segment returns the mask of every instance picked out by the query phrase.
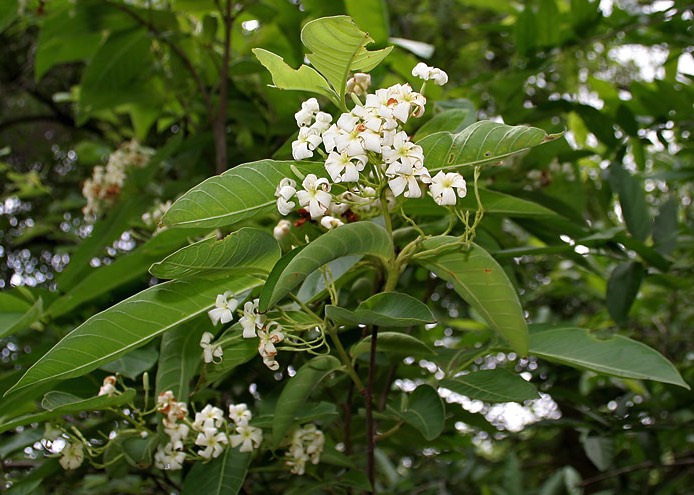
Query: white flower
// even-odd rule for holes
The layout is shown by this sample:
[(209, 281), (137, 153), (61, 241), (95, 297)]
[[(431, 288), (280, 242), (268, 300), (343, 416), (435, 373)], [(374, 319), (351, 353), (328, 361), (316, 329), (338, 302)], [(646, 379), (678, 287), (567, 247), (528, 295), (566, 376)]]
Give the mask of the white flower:
[(167, 416), (167, 420), (173, 424), (176, 420), (185, 418), (188, 414), (186, 402), (177, 402), (171, 390), (167, 390), (167, 391), (160, 393), (157, 399), (157, 410)]
[(402, 194), (407, 198), (420, 198), (422, 193), (418, 180), (420, 177), (422, 181), (429, 176), (428, 171), (425, 167), (417, 168), (411, 168), (403, 166), (398, 162), (393, 162), (385, 174), (389, 175), (388, 184), (394, 195), (396, 197)]
[(366, 93), (371, 84), (371, 78), (370, 74), (366, 73), (356, 73), (346, 82), (346, 88), (348, 93), (351, 92), (357, 95), (361, 95)]
[(284, 336), (281, 331), (282, 327), (276, 322), (270, 322), (266, 328), (258, 331), (259, 343), (258, 350), (266, 366), (273, 371), (279, 369), (279, 363), (274, 359), (277, 354), (276, 344), (284, 340)]
[(441, 69), (428, 66), (421, 62), (414, 67), (412, 71), (412, 75), (420, 78), (424, 80), (433, 80), (435, 84), (442, 86), (448, 82), (448, 75)]
[(259, 299), (254, 299), (253, 301), (249, 301), (244, 304), (243, 315), (238, 322), (242, 325), (244, 338), (251, 338), (256, 336), (256, 330), (262, 329), (265, 324), (266, 316), (258, 313), (258, 309)]
[(456, 192), (459, 197), (464, 198), (467, 192), (466, 182), (462, 175), (458, 173), (446, 173), (439, 171), (434, 177), (421, 179), (424, 182), (430, 182), (429, 191), (435, 202), (440, 205), (456, 205)]
[(216, 296), (215, 308), (207, 312), (213, 324), (215, 325), (220, 322), (224, 324), (228, 323), (233, 320), (233, 311), (235, 311), (239, 304), (237, 300), (231, 297), (234, 294), (230, 291), (227, 291), (223, 294)]
[(385, 163), (389, 164), (398, 161), (402, 164), (410, 168), (422, 168), (424, 160), (423, 149), (418, 145), (411, 142), (405, 131), (397, 132), (393, 137), (392, 147), (384, 147), (382, 154)]
[(307, 208), (312, 219), (316, 219), (321, 217), (326, 214), (332, 200), (332, 196), (329, 191), (331, 187), (327, 179), (323, 178), (319, 178), (314, 174), (308, 174), (302, 183), (303, 190), (297, 191), (296, 195), (301, 206)]
[(312, 157), (313, 155), (313, 151), (321, 144), (322, 140), (319, 130), (311, 127), (301, 127), (298, 136), (297, 140), (292, 142), (292, 155), (295, 160), (300, 160)]
[(339, 153), (331, 151), (325, 163), (325, 167), (331, 178), (336, 182), (355, 182), (359, 181), (359, 172), (363, 170), (368, 160), (366, 154), (351, 156), (345, 152)]
[(340, 219), (332, 217), (333, 216), (326, 216), (322, 217), (320, 222), (323, 227), (329, 230), (331, 230), (338, 227), (343, 225), (344, 224)]
[(78, 468), (82, 463), (84, 459), (84, 451), (82, 443), (71, 443), (67, 442), (61, 453), (61, 457), (59, 460), (60, 465), (66, 470), (73, 470)]
[(190, 430), (189, 426), (184, 423), (175, 423), (166, 425), (164, 429), (164, 433), (170, 437), (171, 443), (177, 444), (178, 442), (182, 442), (186, 439), (188, 435)]
[(278, 223), (273, 229), (273, 235), (276, 240), (280, 240), (286, 237), (289, 233), (291, 229), (292, 224), (289, 220), (281, 219)]
[(329, 129), (332, 121), (332, 116), (325, 112), (318, 112), (315, 116), (315, 121), (310, 127), (320, 133), (322, 133)]
[(324, 447), (324, 434), (313, 425), (308, 425), (297, 429), (292, 436), (292, 442), (288, 454), (287, 465), (292, 467), (292, 473), (302, 475), (305, 471), (305, 465), (308, 460), (314, 464), (318, 464)]
[(209, 460), (209, 459), (218, 457), (223, 451), (224, 447), (222, 446), (228, 444), (228, 439), (225, 433), (219, 431), (215, 428), (204, 428), (198, 435), (195, 441), (195, 444), (201, 447), (206, 447), (197, 453), (202, 457)]
[[(208, 332), (204, 332), (202, 336), (200, 341), (200, 345), (203, 350), (203, 359), (205, 363), (221, 362), (223, 355), (223, 351), (222, 347), (218, 344), (212, 345), (210, 343), (213, 337), (214, 337), (212, 333)], [(217, 359), (215, 362), (215, 357)]]
[(102, 386), (101, 386), (98, 394), (99, 396), (104, 395), (113, 396), (116, 392), (115, 383), (116, 385), (116, 376), (111, 375), (104, 378)]
[(276, 189), (275, 194), (277, 198), (277, 205), (279, 212), (283, 215), (287, 215), (293, 210), (296, 205), (293, 201), (289, 201), (296, 195), (296, 183), (293, 179), (285, 178), (280, 181), (280, 182)]
[(240, 445), (240, 452), (252, 452), (252, 450), (259, 447), (262, 440), (262, 430), (259, 428), (251, 426), (247, 424), (240, 424), (235, 428), (236, 434), (231, 434), (230, 438), (231, 446), (236, 447)]
[(229, 418), (237, 425), (247, 425), (252, 418), (252, 414), (245, 403), (235, 405), (233, 404), (229, 405)]
[(199, 431), (203, 431), (206, 429), (215, 428), (220, 428), (224, 422), (224, 414), (221, 409), (208, 404), (200, 412), (196, 413), (195, 420), (192, 425), (195, 430)]
[(302, 103), (301, 108), (302, 109), (295, 114), (295, 119), (299, 127), (304, 127), (310, 125), (312, 121), (314, 116), (320, 109), (318, 102), (316, 98), (311, 98)]
[(179, 450), (182, 449), (182, 445), (175, 445), (172, 443), (167, 443), (165, 446), (159, 445), (154, 456), (154, 464), (158, 469), (167, 470), (181, 470), (186, 457), (186, 453)]

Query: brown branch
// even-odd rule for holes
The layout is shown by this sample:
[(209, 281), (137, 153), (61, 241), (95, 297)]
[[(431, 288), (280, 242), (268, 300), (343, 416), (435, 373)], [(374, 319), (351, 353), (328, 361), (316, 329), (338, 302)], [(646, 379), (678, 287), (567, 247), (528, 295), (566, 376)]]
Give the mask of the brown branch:
[(371, 487), (370, 493), (375, 494), (375, 445), (376, 441), (375, 426), (373, 415), (373, 401), (374, 383), (376, 363), (377, 333), (377, 327), (373, 325), (371, 333), (371, 341), (368, 380), (365, 392), (367, 437), (367, 474)]
[(578, 486), (584, 487), (607, 480), (608, 479), (641, 470), (656, 468), (661, 468), (665, 469), (677, 467), (694, 465), (694, 457), (690, 457), (688, 458), (684, 458), (665, 464), (658, 463), (651, 461), (646, 461), (619, 469), (583, 480)]
[(227, 109), (228, 87), (228, 76), (230, 59), (231, 41), (231, 31), (234, 19), (231, 12), (232, 4), (231, 0), (226, 0), (225, 9), (222, 15), (224, 23), (224, 35), (223, 58), (220, 77), (218, 112), (213, 118), (212, 126), (214, 135), (216, 164), (215, 170), (218, 175), (227, 170), (227, 148), (226, 131)]

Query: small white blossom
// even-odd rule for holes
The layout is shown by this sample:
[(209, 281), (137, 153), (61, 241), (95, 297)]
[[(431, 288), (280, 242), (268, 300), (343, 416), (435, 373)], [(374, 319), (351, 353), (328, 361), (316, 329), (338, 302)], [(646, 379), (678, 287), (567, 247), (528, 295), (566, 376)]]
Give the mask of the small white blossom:
[(263, 363), (270, 369), (274, 371), (279, 368), (279, 364), (275, 359), (277, 352), (275, 345), (284, 340), (284, 334), (281, 332), (282, 328), (277, 322), (270, 322), (266, 328), (258, 331), (259, 342), (258, 351), (263, 359)]
[(347, 92), (353, 93), (359, 96), (366, 93), (371, 84), (371, 78), (370, 74), (366, 73), (356, 73), (347, 81), (346, 86)]
[(222, 347), (218, 344), (209, 344), (214, 336), (209, 332), (204, 332), (202, 336), (200, 341), (200, 345), (203, 350), (203, 359), (205, 363), (221, 362), (223, 355), (223, 351)]
[(318, 464), (324, 447), (324, 434), (313, 425), (308, 425), (297, 429), (292, 436), (292, 442), (288, 454), (287, 465), (291, 466), (293, 474), (303, 475), (305, 471), (305, 464), (309, 461), (313, 464)]
[(448, 82), (448, 75), (443, 70), (436, 68), (428, 66), (421, 62), (414, 67), (412, 71), (412, 75), (424, 80), (433, 80), (435, 84), (442, 86)]
[(319, 104), (316, 98), (310, 98), (301, 104), (301, 110), (295, 114), (295, 119), (299, 127), (303, 127), (311, 125), (314, 116), (320, 109)]
[(181, 422), (166, 425), (164, 429), (164, 433), (170, 437), (171, 443), (176, 444), (184, 442), (188, 435), (190, 430), (189, 426)]
[(262, 429), (246, 424), (239, 424), (235, 430), (236, 434), (230, 435), (231, 446), (236, 447), (240, 445), (239, 452), (250, 452), (259, 447), (262, 440)]
[(243, 315), (238, 322), (242, 325), (244, 338), (251, 338), (256, 336), (256, 331), (264, 327), (266, 319), (265, 315), (258, 314), (258, 309), (259, 299), (254, 299), (253, 301), (249, 301), (244, 304)]
[(340, 219), (332, 217), (333, 216), (325, 216), (321, 218), (320, 222), (323, 227), (329, 230), (331, 230), (343, 225), (344, 224)]
[(186, 453), (181, 451), (183, 445), (175, 445), (172, 443), (167, 443), (165, 446), (159, 445), (154, 456), (154, 466), (159, 469), (166, 470), (181, 470), (186, 457)]
[(111, 375), (104, 378), (102, 386), (101, 386), (98, 394), (99, 396), (104, 395), (113, 396), (116, 392), (115, 383), (116, 385), (116, 376)]
[(283, 215), (287, 215), (293, 210), (297, 203), (289, 200), (295, 196), (296, 192), (296, 183), (294, 180), (287, 178), (283, 178), (280, 182), (276, 189), (275, 194), (277, 198), (277, 205), (279, 212)]
[(291, 229), (292, 224), (289, 220), (281, 219), (278, 223), (273, 229), (273, 235), (276, 240), (280, 240), (285, 238), (289, 233)]
[(307, 208), (312, 219), (316, 219), (321, 217), (326, 214), (332, 200), (332, 196), (330, 192), (331, 187), (327, 179), (323, 178), (319, 178), (314, 174), (308, 174), (302, 183), (303, 190), (296, 191), (297, 197), (301, 206)]
[[(421, 197), (422, 193), (418, 179), (423, 181), (429, 176), (428, 171), (425, 167), (415, 168), (404, 167), (397, 162), (393, 162), (392, 166), (385, 172), (389, 176), (388, 181), (389, 186), (392, 191), (394, 196), (396, 197), (402, 194), (407, 198), (417, 198)], [(402, 170), (399, 172), (396, 170)]]
[(81, 465), (84, 460), (84, 449), (82, 443), (71, 443), (67, 442), (61, 453), (61, 457), (59, 460), (60, 465), (66, 470), (74, 470), (81, 466)]
[(205, 448), (198, 451), (198, 455), (206, 459), (217, 458), (223, 452), (224, 446), (228, 443), (228, 439), (225, 433), (219, 431), (215, 428), (204, 428), (198, 435), (195, 441), (195, 444)]
[(199, 412), (195, 416), (195, 420), (191, 426), (197, 431), (203, 431), (206, 429), (215, 428), (220, 428), (224, 423), (224, 413), (221, 409), (208, 404)]
[(422, 178), (423, 182), (430, 182), (429, 191), (435, 202), (440, 205), (449, 205), (451, 206), (456, 204), (456, 194), (461, 198), (465, 197), (467, 192), (465, 180), (461, 174), (457, 173), (446, 173), (439, 171), (434, 177), (428, 178)]
[(314, 128), (306, 127), (301, 127), (298, 136), (297, 140), (292, 142), (292, 155), (295, 160), (303, 160), (312, 157), (314, 151), (322, 142), (319, 130)]
[(339, 153), (331, 151), (325, 163), (325, 168), (334, 182), (355, 182), (359, 181), (359, 172), (363, 170), (368, 160), (366, 154), (351, 156), (345, 152)]
[(328, 130), (331, 124), (332, 120), (332, 116), (325, 112), (318, 112), (315, 116), (315, 121), (310, 127), (314, 130), (321, 134)]
[(235, 405), (233, 404), (229, 405), (229, 418), (237, 425), (245, 425), (249, 423), (252, 418), (252, 414), (245, 403)]
[(183, 402), (177, 402), (171, 390), (167, 390), (167, 391), (160, 393), (157, 399), (157, 410), (167, 416), (166, 420), (168, 420), (169, 424), (175, 423), (177, 420), (185, 418), (188, 413), (187, 408), (187, 404)]
[(233, 320), (233, 313), (239, 305), (238, 301), (232, 297), (233, 293), (231, 291), (227, 291), (223, 294), (217, 295), (214, 308), (207, 312), (214, 326), (220, 322), (224, 324), (228, 323)]

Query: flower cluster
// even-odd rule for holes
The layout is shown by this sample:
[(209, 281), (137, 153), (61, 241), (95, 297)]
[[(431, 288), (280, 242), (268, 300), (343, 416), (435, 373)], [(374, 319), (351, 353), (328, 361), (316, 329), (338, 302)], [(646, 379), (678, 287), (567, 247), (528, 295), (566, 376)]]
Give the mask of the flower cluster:
[(166, 470), (180, 470), (189, 453), (206, 461), (219, 457), (227, 446), (238, 447), (240, 452), (250, 452), (259, 447), (262, 440), (262, 429), (250, 425), (252, 415), (246, 404), (230, 405), (228, 418), (232, 421), (228, 422), (222, 409), (208, 404), (200, 411), (196, 413), (193, 421), (189, 421), (186, 404), (176, 401), (171, 391), (167, 391), (159, 395), (157, 409), (166, 416), (162, 421), (163, 429), (169, 440), (167, 443), (159, 445), (154, 457), (156, 467)]
[[(284, 340), (283, 328), (277, 321), (268, 321), (267, 317), (258, 312), (259, 299), (255, 299), (244, 304), (239, 322), (243, 329), (243, 338), (259, 338), (258, 351), (265, 365), (272, 370), (279, 370), (279, 364), (275, 358), (278, 352), (276, 345)], [(214, 308), (207, 312), (213, 324), (221, 323), (225, 324), (233, 320), (233, 313), (239, 304), (229, 291), (217, 296)], [(212, 362), (214, 358), (222, 359), (222, 351), (221, 347), (210, 344), (212, 335), (206, 332), (200, 344), (204, 351), (204, 362)]]
[(291, 467), (291, 472), (300, 475), (304, 475), (306, 463), (310, 461), (314, 465), (319, 463), (325, 442), (323, 433), (314, 425), (308, 424), (295, 430), (287, 456), (286, 464)]
[(93, 176), (83, 184), (82, 193), (87, 200), (87, 205), (83, 208), (83, 212), (86, 217), (95, 218), (102, 212), (105, 207), (112, 206), (119, 196), (124, 185), (128, 170), (132, 167), (144, 167), (148, 163), (155, 150), (141, 146), (137, 141), (133, 140), (121, 145), (109, 158), (106, 166), (96, 166), (93, 171)]
[[(292, 156), (297, 160), (312, 158), (317, 151), (324, 157), (324, 166), (329, 179), (312, 174), (303, 177), (300, 187), (293, 178), (284, 178), (276, 188), (277, 208), (282, 215), (288, 215), (298, 207), (301, 213), (313, 220), (319, 221), (324, 228), (331, 229), (343, 224), (342, 216), (350, 222), (349, 214), (367, 214), (380, 208), (382, 196), (391, 207), (397, 197), (420, 198), (426, 189), (438, 205), (455, 205), (457, 197), (464, 197), (467, 193), (465, 180), (460, 174), (439, 172), (432, 176), (424, 165), (424, 155), (422, 147), (413, 143), (403, 128), (410, 118), (418, 118), (424, 114), (426, 98), (406, 84), (397, 84), (385, 89), (378, 89), (372, 94), (366, 94), (371, 79), (364, 74), (356, 74), (348, 84), (348, 89), (354, 96), (355, 105), (349, 112), (343, 113), (333, 124), (331, 115), (321, 111), (317, 100), (313, 98), (303, 102), (301, 110), (294, 115), (299, 128), (298, 138), (292, 144)], [(412, 75), (444, 85), (448, 76), (441, 70), (418, 63)], [(334, 194), (332, 190), (335, 184), (341, 184), (342, 193)], [(283, 227), (278, 234), (285, 235), (287, 228)], [(363, 101), (356, 95), (364, 95)]]

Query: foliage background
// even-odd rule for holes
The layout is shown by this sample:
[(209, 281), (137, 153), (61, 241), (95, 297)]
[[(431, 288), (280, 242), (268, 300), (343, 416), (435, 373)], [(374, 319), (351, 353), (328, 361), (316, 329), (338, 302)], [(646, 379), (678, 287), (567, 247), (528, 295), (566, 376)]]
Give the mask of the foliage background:
[[(543, 0), (520, 3), (502, 0), (292, 2), (280, 0), (244, 1), (232, 4), (228, 37), (219, 7), (212, 1), (141, 2), (87, 1), (15, 2), (0, 2), (0, 173), (3, 177), (0, 210), (0, 298), (3, 335), (1, 388), (6, 391), (39, 356), (86, 318), (153, 283), (148, 266), (187, 242), (184, 237), (148, 244), (152, 231), (140, 218), (158, 200), (169, 200), (226, 167), (271, 156), (285, 159), (295, 126), (293, 116), (304, 95), (269, 88), (270, 77), (249, 52), (257, 46), (279, 53), (295, 68), (304, 59), (298, 33), (307, 20), (346, 12), (383, 47), (395, 38), (420, 42), (413, 51), (434, 49), (427, 63), (447, 70), (451, 83), (431, 96), (441, 100), (438, 110), (455, 108), (471, 118), (501, 118), (510, 125), (527, 124), (567, 135), (491, 171), (486, 178), (495, 190), (530, 200), (560, 213), (568, 220), (556, 223), (512, 216), (486, 217), (480, 238), (516, 281), (530, 323), (575, 325), (608, 335), (615, 332), (643, 341), (673, 361), (689, 384), (693, 382), (692, 185), (692, 75), (682, 71), (687, 59), (692, 66), (692, 7), (685, 2), (606, 2)], [(449, 434), (423, 448), (414, 433), (402, 437), (380, 462), (391, 493), (686, 493), (693, 483), (692, 393), (670, 385), (600, 376), (534, 359), (511, 359), (506, 355), (476, 362), (479, 367), (507, 366), (529, 373), (548, 399), (531, 409), (508, 408), (506, 415), (524, 428), (516, 428), (489, 405), (467, 404), (450, 420)], [(20, 494), (43, 489), (50, 493), (159, 493), (156, 475), (130, 468), (125, 479), (88, 470), (78, 478), (43, 460), (40, 427), (4, 433), (0, 445), (5, 486)], [(132, 177), (115, 206), (93, 225), (83, 220), (81, 185), (109, 153), (132, 137), (160, 151), (151, 167)], [(431, 344), (462, 330), (472, 346), (478, 337), (479, 320), (452, 298), (445, 285), (431, 283), (430, 292), (446, 322), (430, 333)], [(410, 77), (418, 56), (399, 46), (374, 76), (384, 86)], [(34, 409), (40, 397), (29, 396), (0, 403), (2, 422)], [(257, 368), (249, 367), (229, 385), (232, 397), (251, 397), (244, 384), (263, 383)], [(97, 373), (69, 383), (72, 391), (90, 395), (102, 377)], [(280, 477), (278, 483), (259, 476), (258, 485), (301, 487), (304, 482)], [(411, 380), (427, 375), (425, 367), (410, 366)]]

